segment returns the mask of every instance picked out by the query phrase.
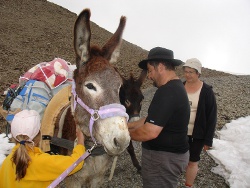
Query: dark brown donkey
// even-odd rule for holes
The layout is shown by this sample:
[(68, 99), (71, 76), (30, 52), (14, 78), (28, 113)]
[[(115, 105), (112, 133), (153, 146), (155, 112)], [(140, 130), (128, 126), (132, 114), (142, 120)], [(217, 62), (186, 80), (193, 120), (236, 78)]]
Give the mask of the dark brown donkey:
[[(120, 95), (120, 103), (126, 107), (126, 111), (129, 116), (129, 120), (130, 122), (138, 120), (140, 118), (140, 114), (142, 103), (144, 97), (142, 93), (140, 88), (147, 75), (147, 71), (143, 70), (140, 75), (137, 81), (131, 73), (130, 78), (126, 79), (122, 76), (121, 76), (123, 80), (123, 84), (120, 90), (119, 97)], [(132, 141), (130, 141), (130, 143), (127, 149), (127, 150), (130, 155), (133, 164), (139, 174), (141, 171), (141, 167), (136, 157)]]

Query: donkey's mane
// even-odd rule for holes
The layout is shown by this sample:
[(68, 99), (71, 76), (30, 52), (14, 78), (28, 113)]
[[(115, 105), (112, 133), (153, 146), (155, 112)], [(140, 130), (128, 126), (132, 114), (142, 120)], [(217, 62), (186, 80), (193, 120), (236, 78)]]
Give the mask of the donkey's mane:
[(89, 58), (88, 63), (86, 63), (83, 74), (86, 76), (87, 76), (91, 73), (92, 74), (95, 72), (104, 71), (102, 70), (107, 69), (111, 67), (113, 68), (113, 65), (109, 63), (109, 61), (103, 58), (103, 51), (98, 46), (94, 45), (90, 47), (90, 60)]
[(109, 69), (107, 68), (113, 67), (108, 61), (98, 56), (95, 56), (88, 61), (90, 62), (86, 64), (86, 70), (85, 74), (88, 75), (89, 73), (93, 74), (95, 72), (103, 71), (105, 69)]
[(101, 49), (96, 45), (92, 45), (90, 49), (91, 56), (102, 56), (103, 54)]

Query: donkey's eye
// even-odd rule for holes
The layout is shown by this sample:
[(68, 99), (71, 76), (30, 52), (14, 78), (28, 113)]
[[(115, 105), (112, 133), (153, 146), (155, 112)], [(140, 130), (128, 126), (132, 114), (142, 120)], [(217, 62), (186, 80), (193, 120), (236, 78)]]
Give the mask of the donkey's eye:
[(91, 83), (89, 83), (85, 85), (88, 89), (95, 90), (96, 92), (96, 87)]

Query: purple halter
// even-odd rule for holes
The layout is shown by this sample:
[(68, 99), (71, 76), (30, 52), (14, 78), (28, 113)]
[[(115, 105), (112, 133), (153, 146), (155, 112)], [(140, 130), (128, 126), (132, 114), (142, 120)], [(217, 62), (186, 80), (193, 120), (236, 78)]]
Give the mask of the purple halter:
[(120, 104), (116, 103), (106, 105), (99, 108), (99, 110), (95, 110), (88, 107), (77, 95), (75, 89), (75, 83), (73, 80), (72, 87), (72, 93), (74, 97), (74, 111), (77, 103), (87, 111), (91, 114), (91, 116), (89, 126), (91, 137), (94, 143), (96, 143), (96, 141), (92, 134), (94, 121), (98, 120), (99, 118), (104, 119), (112, 117), (119, 116), (126, 117), (127, 121), (129, 120), (129, 117), (124, 106)]

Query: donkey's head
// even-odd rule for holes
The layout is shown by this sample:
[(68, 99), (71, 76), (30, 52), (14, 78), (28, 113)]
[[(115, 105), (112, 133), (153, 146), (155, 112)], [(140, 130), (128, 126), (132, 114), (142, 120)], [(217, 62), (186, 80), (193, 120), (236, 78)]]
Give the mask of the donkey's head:
[[(90, 28), (90, 9), (85, 9), (80, 14), (75, 22), (74, 33), (74, 47), (76, 55), (76, 69), (74, 72), (75, 90), (78, 97), (91, 109), (98, 111), (101, 107), (106, 106), (108, 111), (110, 109), (105, 105), (114, 104), (120, 104), (119, 97), (119, 90), (122, 84), (122, 80), (119, 74), (116, 70), (110, 63), (115, 63), (119, 54), (119, 50), (122, 39), (122, 35), (126, 21), (126, 17), (121, 17), (119, 26), (117, 30), (107, 43), (101, 48), (94, 46), (90, 46), (91, 31)], [(80, 126), (82, 130), (87, 137), (92, 135), (97, 141), (103, 145), (107, 153), (113, 155), (119, 154), (127, 148), (130, 138), (127, 126), (127, 118), (123, 115), (117, 115), (113, 117), (103, 118), (98, 118), (98, 112), (91, 116), (90, 113), (83, 107), (77, 103), (74, 116), (75, 118), (76, 124)], [(92, 132), (89, 126), (90, 118), (95, 119)], [(124, 108), (124, 113), (126, 114)]]
[(129, 79), (124, 78), (121, 74), (121, 76), (123, 80), (123, 84), (120, 89), (120, 94), (119, 92), (120, 100), (121, 104), (125, 106), (126, 107), (126, 111), (128, 114), (130, 118), (129, 118), (131, 122), (139, 119), (140, 111), (141, 111), (142, 101), (144, 98), (140, 88), (147, 75), (147, 71), (143, 69), (138, 79), (134, 78), (133, 74), (130, 75)]

